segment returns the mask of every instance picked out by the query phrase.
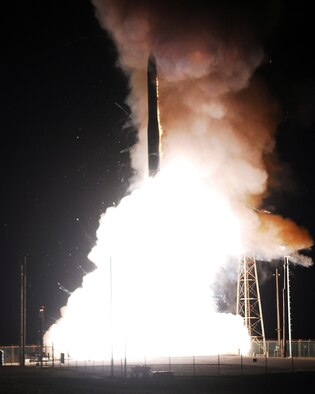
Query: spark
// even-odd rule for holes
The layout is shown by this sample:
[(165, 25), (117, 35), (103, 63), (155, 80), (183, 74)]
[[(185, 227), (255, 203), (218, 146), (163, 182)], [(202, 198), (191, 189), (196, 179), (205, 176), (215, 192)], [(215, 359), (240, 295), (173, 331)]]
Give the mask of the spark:
[(65, 287), (59, 282), (58, 283), (58, 288), (63, 291), (69, 295), (73, 294), (72, 293), (70, 290)]

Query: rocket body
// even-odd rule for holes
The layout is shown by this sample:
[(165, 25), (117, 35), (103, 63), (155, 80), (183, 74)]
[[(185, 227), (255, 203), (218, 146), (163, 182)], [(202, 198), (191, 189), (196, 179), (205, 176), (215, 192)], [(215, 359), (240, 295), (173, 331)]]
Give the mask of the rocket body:
[(151, 177), (156, 175), (159, 170), (160, 164), (160, 133), (158, 111), (158, 101), (157, 78), (157, 72), (155, 59), (151, 54), (148, 63), (147, 77), (148, 97), (148, 129), (147, 133), (148, 145), (148, 162), (149, 176)]

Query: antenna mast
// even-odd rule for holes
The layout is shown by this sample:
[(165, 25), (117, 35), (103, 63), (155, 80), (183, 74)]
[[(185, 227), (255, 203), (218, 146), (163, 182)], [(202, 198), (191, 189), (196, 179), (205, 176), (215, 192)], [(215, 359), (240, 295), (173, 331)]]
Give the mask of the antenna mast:
[(20, 282), (21, 286), (20, 291), (20, 366), (24, 366), (25, 364), (25, 355), (26, 333), (26, 280), (26, 257), (24, 257), (24, 260), (20, 268)]
[(244, 255), (239, 264), (238, 280), (237, 285), (237, 300), (236, 313), (244, 318), (244, 324), (247, 329), (252, 341), (252, 345), (255, 344), (262, 350), (264, 355), (266, 352), (266, 344), (262, 310), (261, 303), (257, 270), (255, 258), (249, 258)]

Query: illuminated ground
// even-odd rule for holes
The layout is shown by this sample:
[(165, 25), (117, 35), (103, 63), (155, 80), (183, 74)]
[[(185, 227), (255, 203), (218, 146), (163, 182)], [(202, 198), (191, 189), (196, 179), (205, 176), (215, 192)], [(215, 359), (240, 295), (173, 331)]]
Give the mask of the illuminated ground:
[(295, 393), (303, 391), (303, 393), (312, 393), (315, 379), (315, 371), (284, 373), (247, 374), (245, 369), (243, 375), (201, 376), (184, 376), (171, 378), (167, 377), (142, 377), (125, 379), (104, 377), (104, 373), (87, 370), (83, 368), (50, 368), (28, 367), (24, 368), (4, 366), (0, 368), (0, 392), (6, 394), (14, 393), (19, 394), (61, 394), (65, 393), (78, 394), (84, 393), (88, 394), (101, 393), (122, 394), (126, 393), (133, 394), (152, 394), (163, 393), (167, 394), (180, 393), (214, 393), (238, 393), (242, 394), (263, 393)]

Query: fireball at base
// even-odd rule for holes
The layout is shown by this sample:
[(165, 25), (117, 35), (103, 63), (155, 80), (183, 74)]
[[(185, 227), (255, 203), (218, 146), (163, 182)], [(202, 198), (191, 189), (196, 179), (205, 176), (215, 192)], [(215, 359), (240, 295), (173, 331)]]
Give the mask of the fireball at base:
[[(129, 195), (123, 198), (117, 206), (109, 208), (100, 218), (96, 244), (88, 256), (98, 267), (83, 278), (82, 287), (73, 292), (61, 312), (61, 317), (45, 334), (45, 344), (78, 359), (104, 360), (123, 357), (126, 351), (129, 358), (204, 355), (247, 352), (251, 341), (240, 316), (218, 313), (215, 290), (223, 271), (236, 280), (237, 269), (225, 268), (228, 260), (238, 262), (240, 254), (248, 253), (265, 262), (283, 257), (282, 245), (286, 245), (286, 252), (295, 263), (310, 266), (313, 260), (297, 252), (314, 245), (309, 232), (289, 219), (260, 211), (273, 179), (275, 135), (280, 117), (279, 107), (255, 72), (264, 60), (264, 52), (259, 42), (260, 32), (265, 31), (264, 21), (269, 21), (269, 7), (249, 8), (233, 2), (213, 2), (195, 1), (192, 8), (191, 2), (150, 2), (142, 0), (92, 0), (101, 26), (109, 32), (118, 51), (118, 64), (128, 76), (130, 91), (126, 101), (131, 110), (131, 121), (137, 131), (137, 143), (130, 148), (130, 163), (136, 175), (130, 181)], [(159, 120), (161, 124), (161, 163), (153, 168), (160, 171), (148, 178), (148, 126), (147, 58), (154, 56), (159, 77)], [(236, 295), (236, 288), (224, 289)]]
[(127, 352), (129, 358), (136, 359), (155, 357), (246, 353), (250, 346), (250, 339), (241, 317), (230, 314), (218, 313), (211, 288), (219, 269), (225, 264), (227, 257), (241, 253), (240, 227), (227, 201), (196, 176), (196, 169), (180, 162), (162, 170), (155, 178), (151, 178), (139, 189), (122, 199), (118, 206), (109, 208), (101, 218), (97, 234), (98, 240), (89, 257), (98, 267), (83, 278), (82, 287), (73, 292), (61, 313), (62, 317), (45, 333), (45, 345), (54, 345), (55, 351), (65, 352), (75, 359), (110, 360), (112, 348), (115, 356), (119, 359)]

